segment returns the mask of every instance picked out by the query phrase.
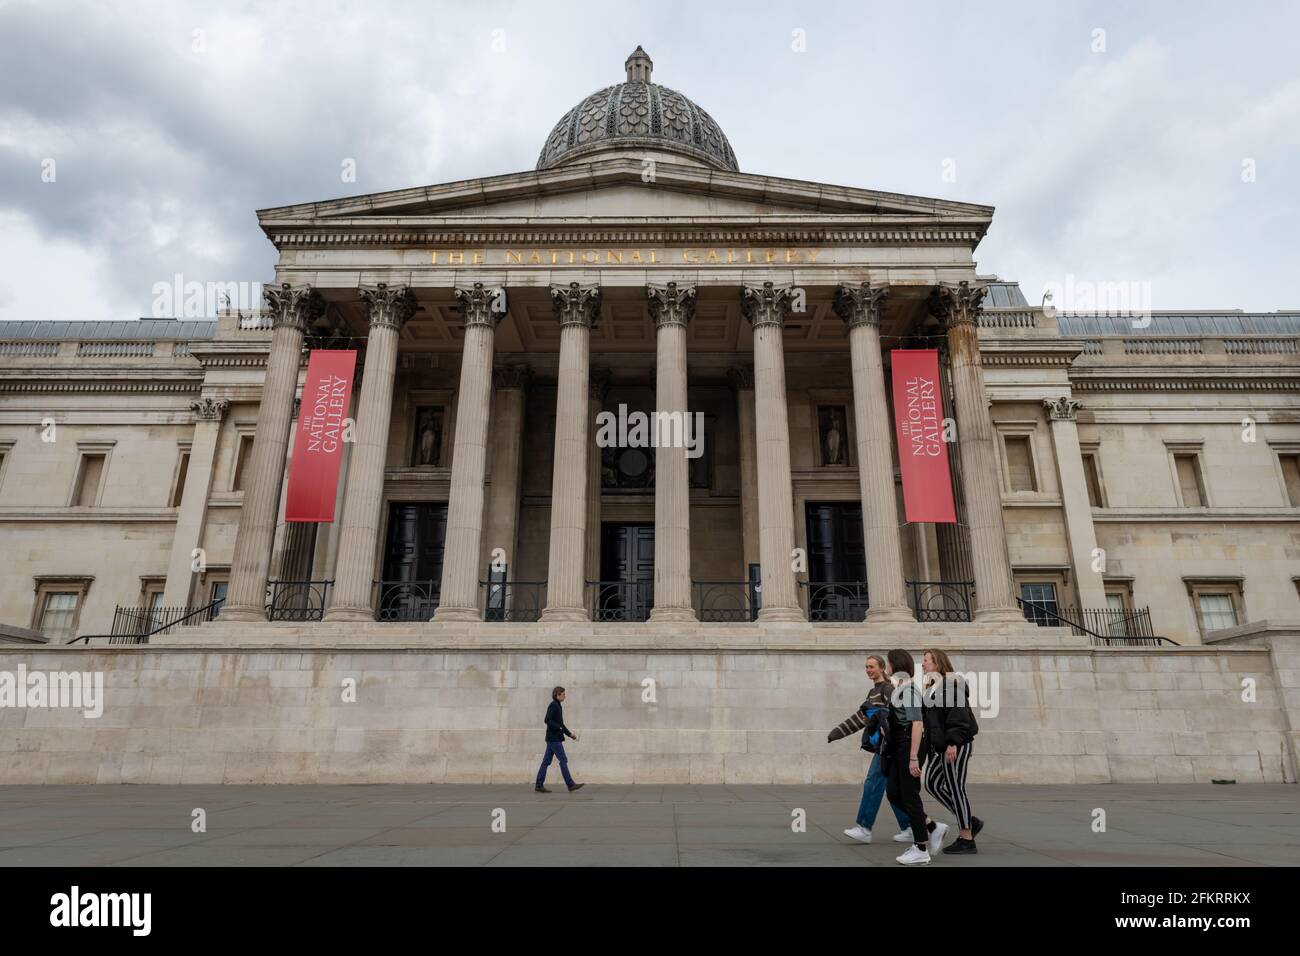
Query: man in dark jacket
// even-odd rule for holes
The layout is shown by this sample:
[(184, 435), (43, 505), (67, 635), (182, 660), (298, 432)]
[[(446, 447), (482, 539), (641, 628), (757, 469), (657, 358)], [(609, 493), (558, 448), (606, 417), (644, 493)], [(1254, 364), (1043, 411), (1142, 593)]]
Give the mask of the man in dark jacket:
[(535, 792), (550, 793), (544, 786), (546, 774), (553, 757), (558, 759), (561, 773), (570, 792), (580, 789), (584, 784), (574, 782), (569, 772), (567, 758), (562, 740), (566, 736), (577, 742), (578, 738), (564, 725), (562, 703), (566, 696), (565, 687), (558, 686), (553, 689), (551, 702), (545, 716), (546, 736), (546, 751), (538, 771), (535, 784)]

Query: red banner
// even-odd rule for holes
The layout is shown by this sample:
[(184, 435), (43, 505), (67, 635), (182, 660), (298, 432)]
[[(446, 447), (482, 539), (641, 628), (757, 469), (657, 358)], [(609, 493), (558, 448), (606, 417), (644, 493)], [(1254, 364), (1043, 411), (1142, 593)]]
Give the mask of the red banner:
[(946, 442), (943, 433), (943, 418), (937, 350), (891, 350), (893, 395), (897, 442), (903, 485), (906, 520), (911, 522), (955, 523), (956, 519)]
[(343, 450), (345, 421), (348, 416), (357, 352), (349, 350), (314, 350), (310, 354), (290, 463), (285, 515), (285, 520), (291, 522), (332, 522), (335, 517), (335, 503)]

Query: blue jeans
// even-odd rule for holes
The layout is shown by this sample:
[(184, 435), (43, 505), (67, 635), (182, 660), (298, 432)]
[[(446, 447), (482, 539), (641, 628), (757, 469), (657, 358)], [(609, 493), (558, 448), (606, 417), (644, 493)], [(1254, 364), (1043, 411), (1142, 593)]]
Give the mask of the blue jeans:
[[(861, 800), (856, 819), (857, 824), (869, 830), (873, 828), (878, 811), (886, 790), (887, 781), (881, 770), (879, 754), (874, 754), (865, 781)], [(899, 809), (890, 804), (901, 830), (907, 830), (911, 826), (908, 816)]]
[(572, 787), (574, 782), (569, 772), (567, 757), (562, 742), (551, 742), (547, 741), (547, 748), (538, 771), (536, 779), (536, 787), (542, 787), (550, 764), (553, 758), (558, 758), (559, 765), (562, 776), (567, 786)]

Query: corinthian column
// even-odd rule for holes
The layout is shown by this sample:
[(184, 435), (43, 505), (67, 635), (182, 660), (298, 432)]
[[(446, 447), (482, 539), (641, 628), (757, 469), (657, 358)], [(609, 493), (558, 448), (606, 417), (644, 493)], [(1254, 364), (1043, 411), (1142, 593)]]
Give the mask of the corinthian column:
[(228, 598), (220, 613), (223, 621), (265, 621), (266, 586), (304, 334), (310, 323), (323, 311), (324, 303), (310, 285), (295, 288), (286, 283), (279, 288), (267, 287), (263, 293), (272, 315), (273, 330), (248, 473), (233, 556)]
[(599, 313), (601, 294), (598, 286), (585, 286), (574, 282), (551, 288), (554, 317), (561, 327), (551, 510), (547, 604), (540, 621), (545, 622), (588, 620), (584, 597), (584, 560), (587, 517), (588, 387), (591, 329)]
[(758, 471), (760, 557), (762, 581), (760, 621), (794, 621), (804, 617), (798, 602), (792, 563), (793, 537), (793, 504), (783, 346), (783, 327), (792, 307), (793, 287), (777, 287), (770, 281), (758, 286), (745, 286), (742, 291), (742, 309), (753, 330), (756, 439)]
[(696, 621), (690, 590), (689, 468), (686, 453), (686, 439), (702, 440), (703, 435), (694, 435), (689, 417), (686, 331), (695, 309), (696, 288), (671, 282), (647, 287), (650, 312), (656, 324), (656, 423), (654, 603), (650, 621)]
[(853, 381), (859, 475), (863, 516), (869, 608), (866, 615), (867, 622), (910, 622), (915, 620), (906, 602), (897, 514), (891, 435), (879, 329), (888, 290), (865, 282), (855, 286), (840, 285), (832, 307), (848, 327)]
[(229, 405), (228, 401), (206, 396), (189, 404), (196, 420), (178, 514), (163, 599), (163, 607), (189, 606), (193, 577), (203, 565), (195, 553), (201, 543), (211, 489), (214, 464), (222, 420)]
[(375, 558), (384, 501), (383, 489), (399, 331), (415, 311), (415, 297), (408, 286), (391, 288), (382, 282), (374, 287), (363, 287), (358, 291), (368, 307), (369, 327), (354, 441), (345, 494), (334, 588), (325, 621), (367, 621), (375, 619), (371, 598)]
[(482, 536), (487, 437), (492, 390), (492, 373), (495, 329), (506, 309), (504, 288), (487, 288), (479, 281), (470, 286), (455, 289), (465, 327), (455, 433), (440, 603), (433, 620), (475, 621), (481, 617), (478, 608), (478, 561)]
[(1023, 621), (1023, 615), (1015, 606), (1001, 499), (1001, 485), (993, 443), (994, 433), (984, 381), (978, 339), (978, 314), (986, 289), (964, 281), (936, 286), (930, 302), (931, 311), (945, 322), (951, 361), (963, 484), (970, 530), (977, 621)]

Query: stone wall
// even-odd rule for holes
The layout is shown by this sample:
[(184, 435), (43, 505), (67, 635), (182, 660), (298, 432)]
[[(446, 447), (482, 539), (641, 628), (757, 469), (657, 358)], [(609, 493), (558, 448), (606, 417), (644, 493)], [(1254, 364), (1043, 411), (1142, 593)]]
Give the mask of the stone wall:
[[(594, 783), (842, 783), (860, 780), (866, 763), (855, 739), (826, 744), (826, 731), (851, 713), (864, 694), (862, 637), (849, 629), (800, 643), (759, 637), (748, 647), (650, 647), (645, 637), (549, 651), (519, 640), (478, 648), (397, 625), (352, 646), (312, 646), (309, 627), (259, 629), (282, 637), (278, 645), (208, 648), (161, 645), (80, 649), (0, 647), (0, 675), (17, 671), (103, 671), (107, 697), (102, 717), (88, 720), (79, 710), (0, 708), (0, 781), (7, 783), (183, 783), (530, 782), (542, 749), (542, 716), (554, 684), (567, 686), (566, 720), (582, 739), (568, 749), (577, 778)], [(971, 774), (976, 782), (1074, 783), (1135, 782), (1293, 782), (1296, 774), (1288, 738), (1297, 717), (1292, 676), (1273, 670), (1292, 658), (1273, 653), (1269, 641), (1231, 646), (1128, 649), (1035, 646), (1010, 636), (963, 640), (945, 642), (959, 668), (998, 674), (997, 716), (983, 715)], [(1242, 679), (1255, 677), (1256, 701), (1242, 701)], [(342, 700), (348, 680), (355, 681), (355, 703)], [(902, 642), (917, 654), (930, 637)]]

